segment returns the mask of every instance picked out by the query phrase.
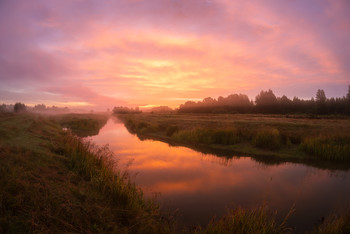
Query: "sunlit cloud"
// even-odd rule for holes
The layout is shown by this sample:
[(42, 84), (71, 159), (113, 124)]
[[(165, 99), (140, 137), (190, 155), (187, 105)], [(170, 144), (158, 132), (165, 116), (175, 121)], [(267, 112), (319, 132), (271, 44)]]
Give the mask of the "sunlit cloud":
[[(341, 96), (345, 94), (350, 75), (350, 49), (347, 42), (350, 36), (349, 15), (350, 5), (345, 1), (314, 0), (310, 1), (292, 1), (285, 3), (276, 0), (240, 1), (217, 0), (207, 1), (165, 1), (161, 0), (139, 1), (33, 1), (29, 2), (4, 0), (0, 4), (0, 32), (2, 36), (0, 43), (0, 78), (2, 85), (0, 91), (20, 89), (25, 91), (11, 95), (2, 95), (2, 100), (9, 103), (18, 100), (34, 103), (40, 99), (32, 97), (42, 95), (48, 103), (85, 102), (103, 108), (119, 105), (166, 105), (176, 107), (187, 99), (195, 100), (209, 96), (215, 97), (232, 93), (247, 93), (252, 100), (262, 89), (272, 88), (277, 95), (297, 96), (311, 98), (318, 88), (323, 88), (328, 96)], [(57, 90), (50, 95), (41, 92), (52, 91), (53, 87)], [(81, 87), (87, 90), (81, 93)]]

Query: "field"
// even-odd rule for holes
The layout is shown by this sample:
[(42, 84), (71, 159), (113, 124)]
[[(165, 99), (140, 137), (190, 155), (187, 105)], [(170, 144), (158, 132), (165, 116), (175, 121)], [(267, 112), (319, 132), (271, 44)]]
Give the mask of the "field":
[[(82, 130), (78, 128), (74, 131), (98, 132), (100, 127), (107, 121), (108, 116), (91, 114), (87, 115), (76, 115), (45, 116), (30, 114), (1, 114), (0, 120), (0, 233), (147, 233), (287, 233), (293, 230), (285, 226), (285, 221), (294, 212), (287, 214), (284, 220), (277, 220), (275, 211), (270, 211), (266, 205), (250, 210), (235, 208), (228, 211), (227, 215), (219, 219), (214, 219), (205, 227), (176, 227), (176, 220), (168, 215), (161, 214), (158, 206), (154, 201), (145, 199), (140, 189), (135, 186), (126, 174), (120, 171), (114, 161), (116, 156), (105, 146), (98, 146), (77, 136), (73, 130), (76, 126), (82, 126)], [(314, 233), (345, 233), (349, 230), (350, 218), (349, 212), (341, 216), (333, 215), (325, 219), (323, 224), (315, 228)], [(141, 115), (146, 118), (152, 117)]]
[(328, 117), (318, 118), (299, 115), (294, 116), (274, 115), (208, 114), (162, 114), (144, 113), (142, 114), (119, 114), (118, 118), (122, 120), (130, 132), (136, 134), (142, 139), (146, 138), (160, 140), (175, 145), (183, 145), (207, 153), (225, 156), (253, 156), (256, 160), (268, 163), (277, 163), (286, 161), (316, 164), (320, 167), (340, 167), (349, 168), (350, 154), (350, 117)]

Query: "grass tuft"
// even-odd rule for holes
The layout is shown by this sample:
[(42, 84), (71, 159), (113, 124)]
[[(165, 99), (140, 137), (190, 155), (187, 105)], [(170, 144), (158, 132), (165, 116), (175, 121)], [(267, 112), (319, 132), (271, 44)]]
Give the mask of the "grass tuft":
[(341, 214), (332, 214), (327, 217), (321, 224), (316, 227), (313, 233), (322, 234), (345, 234), (350, 233), (350, 209), (348, 209), (345, 213)]
[(253, 209), (244, 209), (242, 208), (230, 209), (227, 214), (218, 220), (213, 219), (205, 229), (201, 228), (202, 227), (197, 228), (196, 233), (203, 233), (207, 234), (212, 233), (257, 233), (255, 234), (264, 233), (268, 234), (273, 233), (290, 233), (292, 229), (286, 227), (286, 223), (287, 219), (291, 216), (294, 211), (292, 208), (283, 221), (279, 222), (276, 217), (277, 213), (276, 212), (272, 212), (268, 209), (267, 205), (263, 205)]

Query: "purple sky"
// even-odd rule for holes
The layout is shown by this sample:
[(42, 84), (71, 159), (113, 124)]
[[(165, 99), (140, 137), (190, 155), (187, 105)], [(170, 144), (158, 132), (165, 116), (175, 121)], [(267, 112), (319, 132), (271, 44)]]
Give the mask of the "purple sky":
[(324, 89), (328, 97), (343, 97), (350, 82), (350, 0), (292, 0), (280, 1), (276, 0), (256, 1), (208, 0), (67, 0), (63, 1), (55, 0), (0, 0), (0, 103), (22, 102), (32, 105), (42, 103), (61, 106), (77, 106), (89, 109), (103, 109), (121, 105), (143, 106), (164, 105), (175, 107), (187, 100), (197, 100), (210, 96), (215, 98), (233, 93), (245, 93), (252, 99), (262, 90), (272, 89), (277, 96), (308, 98), (314, 97), (317, 89)]

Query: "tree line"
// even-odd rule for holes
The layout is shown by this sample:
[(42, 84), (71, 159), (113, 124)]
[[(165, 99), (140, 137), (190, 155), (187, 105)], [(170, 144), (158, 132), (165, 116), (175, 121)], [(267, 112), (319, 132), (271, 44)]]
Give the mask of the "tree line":
[(117, 106), (119, 107), (114, 107), (112, 111), (113, 111), (114, 114), (129, 114), (136, 113), (140, 113), (143, 112), (139, 110), (139, 107), (132, 108), (121, 106)]
[(70, 111), (68, 107), (59, 107), (52, 105), (54, 106), (47, 106), (44, 104), (38, 104), (33, 107), (25, 105), (24, 103), (18, 102), (14, 104), (4, 104), (0, 105), (0, 113), (3, 112), (13, 112), (17, 113), (26, 112), (30, 112), (49, 113), (65, 113)]
[(284, 95), (281, 97), (277, 97), (270, 88), (267, 92), (263, 90), (255, 97), (255, 101), (249, 100), (248, 96), (244, 94), (232, 94), (226, 97), (221, 96), (216, 99), (209, 97), (205, 98), (201, 101), (197, 102), (189, 101), (179, 106), (178, 112), (183, 113), (251, 113), (274, 114), (321, 114), (319, 115), (335, 114), (350, 115), (350, 85), (349, 85), (347, 94), (341, 98), (327, 98), (324, 90), (320, 89), (317, 90), (315, 97), (308, 100), (301, 99), (297, 97), (290, 99)]

